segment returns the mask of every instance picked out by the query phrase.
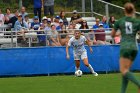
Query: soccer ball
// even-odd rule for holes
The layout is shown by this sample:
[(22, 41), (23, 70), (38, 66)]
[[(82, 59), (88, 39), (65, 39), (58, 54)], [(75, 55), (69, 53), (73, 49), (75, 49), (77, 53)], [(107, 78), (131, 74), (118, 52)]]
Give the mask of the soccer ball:
[(83, 73), (82, 72), (81, 70), (77, 70), (75, 73), (75, 76), (80, 77), (81, 77)]

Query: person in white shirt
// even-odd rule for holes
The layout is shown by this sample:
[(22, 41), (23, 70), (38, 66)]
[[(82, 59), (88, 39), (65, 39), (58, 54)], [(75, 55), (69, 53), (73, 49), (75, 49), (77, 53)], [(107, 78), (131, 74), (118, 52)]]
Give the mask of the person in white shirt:
[[(90, 44), (88, 40), (87, 40), (85, 36), (81, 35), (81, 32), (78, 30), (76, 30), (73, 37), (70, 39), (66, 47), (66, 58), (69, 59), (70, 58), (69, 53), (69, 47), (72, 46), (73, 48), (73, 53), (76, 67), (76, 71), (80, 69), (80, 59), (82, 59), (85, 65), (86, 66), (87, 66), (90, 71), (91, 71), (94, 76), (98, 76), (98, 74), (94, 71), (92, 67), (89, 63), (88, 61), (87, 52), (84, 45), (85, 43), (85, 41), (88, 45), (89, 47)], [(88, 48), (90, 48), (90, 52), (92, 53), (93, 51), (91, 47)]]

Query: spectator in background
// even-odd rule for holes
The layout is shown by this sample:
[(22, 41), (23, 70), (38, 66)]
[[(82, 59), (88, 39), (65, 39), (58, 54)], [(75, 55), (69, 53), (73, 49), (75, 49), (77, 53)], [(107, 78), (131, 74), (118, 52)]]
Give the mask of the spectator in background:
[(109, 29), (109, 24), (107, 22), (107, 18), (108, 17), (104, 16), (103, 15), (101, 23), (103, 24), (103, 28), (107, 29), (108, 27)]
[(73, 22), (69, 23), (73, 25), (73, 29), (79, 29), (81, 25), (74, 23), (76, 22)]
[(107, 42), (106, 41), (106, 36), (105, 31), (103, 27), (103, 24), (100, 23), (99, 25), (99, 29), (97, 31), (96, 29), (95, 36), (96, 40), (96, 44), (104, 45), (107, 44), (111, 44)]
[(94, 33), (96, 33), (92, 30), (91, 29), (89, 33), (88, 31), (88, 37), (87, 38), (91, 44), (91, 45), (96, 44), (96, 40), (95, 35)]
[(23, 6), (22, 5), (21, 10), (22, 17), (24, 20), (25, 16), (25, 15), (29, 14), (26, 12), (26, 8)]
[(29, 29), (31, 28), (31, 24), (29, 20), (29, 15), (27, 13), (24, 17), (24, 21), (25, 21)]
[(39, 30), (40, 26), (39, 17), (38, 16), (34, 16), (34, 19), (32, 20), (34, 20), (31, 24), (31, 29), (38, 30)]
[(10, 8), (6, 8), (5, 20), (5, 24), (8, 24), (10, 19), (15, 15), (13, 13), (12, 15)]
[(25, 22), (22, 18), (22, 15), (20, 14), (18, 15), (18, 19), (15, 23), (14, 28), (15, 31), (21, 31), (17, 34), (22, 35), (22, 40), (20, 37), (19, 41), (20, 40), (19, 42), (21, 42), (21, 40), (26, 41), (25, 37), (25, 33), (26, 33), (28, 28), (27, 27), (26, 23)]
[(112, 28), (114, 27), (115, 20), (114, 16), (111, 16), (109, 20), (109, 27)]
[(99, 28), (100, 19), (98, 18), (96, 18), (96, 21), (95, 26), (94, 24), (92, 28), (94, 29), (94, 33), (95, 32), (97, 31), (95, 30)]
[(50, 34), (49, 39), (50, 46), (61, 46), (59, 39), (58, 32), (56, 30), (56, 26), (55, 25), (51, 25), (51, 30)]
[(56, 27), (60, 25), (59, 24), (60, 16), (57, 15), (55, 18), (53, 23)]
[(73, 14), (71, 18), (71, 21), (69, 22), (73, 22), (77, 24), (80, 23), (78, 24), (82, 24), (83, 19), (81, 17), (77, 12), (77, 10), (75, 10), (74, 9)]
[(51, 18), (48, 18), (47, 21), (47, 25), (44, 30), (47, 36), (46, 40), (48, 41), (46, 41), (47, 45), (51, 45), (49, 43), (49, 39), (51, 32)]
[(50, 14), (51, 17), (53, 17), (54, 13), (54, 0), (43, 0), (44, 2), (43, 1), (44, 5), (44, 16), (48, 16)]
[(87, 24), (87, 21), (85, 20), (83, 20), (81, 25), (79, 29), (81, 29), (81, 34), (83, 34), (88, 40), (88, 34), (89, 30), (86, 29), (90, 29), (89, 28)]
[(42, 2), (41, 0), (34, 0), (34, 16), (38, 16), (39, 18), (39, 22), (41, 22), (41, 14)]
[(45, 15), (42, 19), (41, 27), (43, 31), (47, 26), (48, 24), (47, 23), (47, 17)]
[(61, 11), (59, 17), (60, 15), (60, 19), (62, 19), (65, 26), (68, 26), (68, 22), (66, 16), (65, 17), (65, 12), (63, 11)]
[[(114, 16), (111, 16), (109, 20), (109, 27), (112, 28), (113, 28), (115, 23), (115, 19)], [(120, 42), (121, 37), (122, 36), (118, 35), (114, 37), (115, 44), (119, 44)], [(121, 33), (119, 31), (115, 33)]]
[(82, 32), (80, 33), (84, 33), (82, 34), (90, 32), (89, 30), (83, 30), (85, 29), (89, 29), (88, 24), (87, 26), (87, 21), (85, 20), (83, 20), (81, 25), (79, 29), (84, 29), (80, 31)]
[(65, 27), (62, 19), (60, 19), (59, 22), (59, 26), (56, 27), (56, 29), (58, 32), (62, 32), (60, 31), (67, 29)]
[(20, 13), (18, 16), (18, 19), (15, 23), (14, 28), (16, 31), (20, 31), (25, 28), (27, 29), (28, 28), (25, 22), (22, 18), (22, 15)]
[(2, 14), (2, 10), (0, 8), (0, 26), (3, 25), (4, 25), (5, 19), (4, 14)]
[(75, 35), (74, 34), (75, 31), (72, 23), (70, 23), (67, 30), (68, 34), (68, 37), (70, 38)]
[(60, 40), (60, 44), (63, 46), (66, 46), (69, 39), (67, 33), (67, 31), (66, 30), (62, 30), (59, 34), (61, 34), (59, 36)]
[(15, 13), (15, 14), (9, 21), (10, 25), (11, 23), (11, 28), (14, 28), (15, 22), (18, 20), (19, 12), (16, 8)]
[(60, 19), (59, 22), (59, 26), (56, 27), (56, 29), (59, 33), (60, 42), (62, 46), (66, 45), (68, 40), (68, 37), (67, 32), (62, 19)]
[[(39, 40), (38, 45), (41, 46), (46, 46), (46, 35), (44, 31), (40, 31), (44, 29), (42, 28), (41, 28), (37, 31), (38, 37), (37, 35), (38, 39), (38, 42)], [(44, 34), (44, 35), (43, 36), (43, 34)]]
[(46, 46), (46, 35), (42, 35), (45, 34), (43, 30), (42, 32), (43, 28), (42, 30), (41, 25), (39, 21), (39, 17), (38, 16), (34, 16), (34, 22), (31, 23), (31, 29), (37, 30), (38, 37), (37, 35), (38, 39), (38, 42), (39, 40), (38, 45), (41, 46)]
[(44, 29), (47, 34), (49, 34), (49, 33), (51, 30), (51, 19), (49, 17), (47, 20), (47, 25)]

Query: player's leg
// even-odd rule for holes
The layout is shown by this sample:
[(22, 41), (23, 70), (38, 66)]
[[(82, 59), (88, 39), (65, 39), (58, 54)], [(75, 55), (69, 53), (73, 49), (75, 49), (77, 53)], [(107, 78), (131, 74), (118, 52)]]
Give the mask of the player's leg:
[(121, 72), (123, 77), (122, 82), (122, 91), (121, 89), (122, 92), (120, 93), (125, 93), (128, 82), (129, 79), (131, 81), (140, 88), (140, 81), (138, 81), (135, 77), (129, 70), (130, 66), (131, 68), (132, 63), (135, 58), (137, 54), (137, 51), (135, 50), (121, 50), (120, 53), (121, 53), (120, 64), (120, 72)]
[(44, 6), (44, 16), (48, 16), (49, 14), (49, 6)]
[(129, 61), (129, 60), (122, 58), (120, 58), (120, 71), (122, 74), (122, 82), (121, 93), (125, 93), (126, 91), (127, 86), (128, 84), (128, 80), (126, 76), (125, 78), (125, 73), (129, 71), (130, 65), (131, 67), (132, 62)]
[(87, 56), (87, 52), (83, 52), (82, 56), (81, 54), (81, 59), (82, 59), (84, 64), (91, 72), (93, 74), (96, 76), (98, 76), (98, 74), (94, 71), (93, 67), (89, 64)]
[(75, 54), (74, 52), (74, 54), (75, 66), (75, 71), (80, 70), (80, 56)]
[(122, 86), (121, 93), (125, 93), (128, 83), (128, 80), (132, 81), (132, 82), (138, 86), (140, 89), (140, 81), (137, 80), (134, 75), (130, 72), (129, 71), (130, 66), (131, 68), (132, 62), (130, 59), (121, 57), (120, 60), (120, 71), (122, 74)]
[(75, 71), (80, 70), (80, 60), (75, 60)]
[(93, 74), (96, 76), (98, 76), (98, 75), (94, 70), (92, 66), (88, 63), (88, 58), (84, 58), (83, 61), (85, 65), (91, 72)]
[(140, 93), (140, 87), (138, 90), (138, 93)]
[(51, 7), (50, 5), (50, 9), (49, 12), (50, 10), (50, 15), (53, 16), (54, 14), (54, 5), (52, 5)]

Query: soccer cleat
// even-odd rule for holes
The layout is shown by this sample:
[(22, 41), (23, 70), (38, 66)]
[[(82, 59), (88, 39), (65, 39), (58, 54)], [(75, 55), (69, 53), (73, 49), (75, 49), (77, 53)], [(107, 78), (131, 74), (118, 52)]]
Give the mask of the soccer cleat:
[(92, 74), (95, 76), (99, 76), (98, 75), (96, 72)]

